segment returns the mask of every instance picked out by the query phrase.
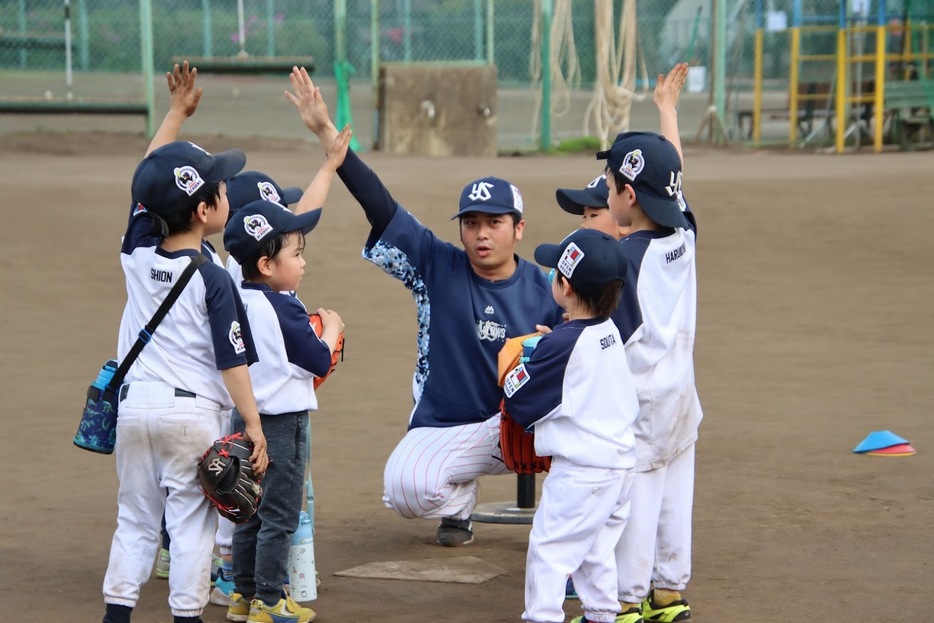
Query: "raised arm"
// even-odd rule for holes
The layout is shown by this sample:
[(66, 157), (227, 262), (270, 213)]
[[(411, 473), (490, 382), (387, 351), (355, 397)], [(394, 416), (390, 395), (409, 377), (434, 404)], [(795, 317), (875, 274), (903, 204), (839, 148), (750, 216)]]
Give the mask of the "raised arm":
[(653, 95), (653, 100), (659, 110), (660, 124), (660, 133), (668, 139), (675, 147), (684, 167), (684, 158), (679, 133), (676, 108), (681, 90), (687, 78), (688, 63), (678, 63), (670, 71), (667, 76), (659, 73)]
[(342, 164), (346, 155), (352, 133), (351, 129), (348, 124), (336, 137), (333, 145), (329, 147), (326, 159), (305, 191), (301, 199), (295, 206), (295, 213), (298, 214), (324, 206), (335, 173)]
[(157, 130), (147, 150), (146, 155), (158, 148), (176, 140), (181, 127), (187, 118), (194, 114), (196, 110), (204, 89), (195, 86), (197, 68), (190, 68), (186, 59), (181, 66), (175, 64), (172, 72), (167, 72), (166, 76), (170, 97), (170, 106), (160, 126)]

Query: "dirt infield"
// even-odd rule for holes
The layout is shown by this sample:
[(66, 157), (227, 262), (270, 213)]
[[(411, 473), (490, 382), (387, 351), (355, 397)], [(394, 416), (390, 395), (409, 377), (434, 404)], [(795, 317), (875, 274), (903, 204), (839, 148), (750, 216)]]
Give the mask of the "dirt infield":
[[(687, 594), (699, 622), (916, 621), (929, 617), (932, 596), (934, 431), (931, 425), (934, 363), (934, 272), (928, 234), (934, 227), (930, 154), (833, 156), (687, 148), (685, 190), (698, 216), (700, 300), (696, 361), (705, 418), (698, 443), (693, 580)], [(34, 621), (95, 622), (102, 618), (101, 584), (115, 521), (114, 459), (78, 450), (71, 445), (84, 392), (102, 361), (112, 355), (125, 293), (118, 257), (132, 171), (146, 144), (137, 135), (11, 134), (0, 140), (2, 343), (0, 374), (7, 445), (3, 462), (8, 485), (0, 509), (0, 603)], [(320, 622), (519, 622), (528, 526), (477, 524), (475, 544), (462, 551), (433, 546), (434, 522), (401, 520), (380, 504), (383, 463), (406, 428), (416, 325), (411, 298), (403, 288), (359, 256), (368, 228), (362, 211), (338, 182), (305, 254), (310, 266), (299, 294), (308, 307), (324, 304), (339, 311), (347, 323), (347, 359), (319, 393), (321, 409), (313, 418), (317, 564), (323, 583), (314, 606)], [(397, 199), (445, 239), (456, 240), (455, 201), (464, 182), (492, 173), (513, 180), (524, 192), (528, 225), (519, 251), (528, 258), (537, 242), (559, 240), (578, 223), (554, 205), (555, 186), (580, 186), (597, 172), (592, 156), (482, 159), (394, 158), (365, 154)], [(468, 554), (501, 566), (509, 573), (481, 585), (336, 578), (332, 573), (368, 562), (446, 558)], [(250, 167), (270, 171), (284, 184), (305, 186), (322, 158), (317, 147), (303, 141), (203, 138), (208, 149), (243, 146)], [(909, 439), (919, 452), (911, 458), (878, 458), (850, 453), (870, 431), (889, 429)], [(167, 623), (166, 582), (147, 583), (133, 621)], [(515, 499), (514, 477), (484, 478), (481, 502)], [(224, 610), (209, 605), (204, 623), (224, 622)], [(569, 617), (579, 615), (577, 602), (567, 603)]]

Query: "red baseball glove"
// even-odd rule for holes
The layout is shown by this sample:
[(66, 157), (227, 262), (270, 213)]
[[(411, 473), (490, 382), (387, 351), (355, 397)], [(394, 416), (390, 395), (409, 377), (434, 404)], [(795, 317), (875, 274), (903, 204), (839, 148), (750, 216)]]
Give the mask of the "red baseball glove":
[[(344, 340), (345, 342), (344, 333), (345, 332), (341, 331), (337, 340), (336, 346), (331, 355), (331, 364), (327, 373), (321, 377), (314, 377), (313, 384), (315, 390), (333, 373), (339, 361), (343, 361)], [(323, 331), (323, 327), (321, 318), (319, 314), (315, 313), (309, 315), (310, 322), (317, 336), (320, 337)]]

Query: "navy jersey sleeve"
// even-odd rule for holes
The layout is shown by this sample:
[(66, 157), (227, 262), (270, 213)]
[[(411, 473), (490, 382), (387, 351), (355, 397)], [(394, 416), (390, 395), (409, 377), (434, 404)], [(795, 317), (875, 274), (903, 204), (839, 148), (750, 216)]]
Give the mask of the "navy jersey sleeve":
[(205, 297), (215, 353), (216, 369), (223, 370), (245, 364), (252, 364), (258, 360), (245, 309), (235, 285), (227, 272), (213, 263), (207, 263), (198, 268), (204, 281), (206, 290)]
[(156, 233), (156, 228), (152, 218), (146, 210), (134, 203), (131, 207), (127, 228), (122, 241), (121, 252), (125, 254), (131, 254), (135, 248), (156, 246), (162, 241), (162, 237)]
[(696, 239), (697, 232), (697, 228), (696, 219), (695, 215), (691, 209), (689, 204), (685, 201), (685, 206), (684, 215), (689, 224), (690, 228), (694, 233)]
[(307, 312), (302, 303), (292, 296), (274, 292), (268, 292), (267, 297), (276, 312), (282, 334), (288, 361), (319, 377), (325, 376), (330, 368), (331, 352), (327, 344), (318, 337), (310, 323)]
[(378, 177), (357, 155), (352, 149), (348, 149), (343, 164), (336, 171), (346, 187), (362, 207), (372, 228), (370, 238), (379, 239), (398, 209), (398, 205)]
[(504, 386), (505, 394), (504, 400), (507, 412), (521, 425), (528, 428), (554, 411), (561, 405), (563, 397), (562, 389), (564, 376), (573, 348), (580, 333), (580, 328), (576, 327), (563, 326), (550, 333), (542, 336), (534, 350), (529, 361), (521, 365), (508, 375)]
[(403, 282), (407, 288), (417, 294), (425, 291), (440, 279), (459, 279), (470, 274), (465, 252), (435, 236), (433, 232), (421, 224), (415, 216), (400, 207), (381, 237), (375, 239), (371, 233), (364, 250), (364, 257), (381, 267), (384, 271)]

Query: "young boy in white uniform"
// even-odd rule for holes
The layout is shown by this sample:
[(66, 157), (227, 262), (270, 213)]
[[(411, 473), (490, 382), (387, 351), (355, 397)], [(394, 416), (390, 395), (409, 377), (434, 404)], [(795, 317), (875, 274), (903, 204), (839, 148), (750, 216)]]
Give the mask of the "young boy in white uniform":
[[(121, 390), (117, 427), (116, 466), (119, 480), (117, 524), (103, 586), (106, 611), (103, 623), (128, 623), (157, 551), (163, 511), (175, 558), (169, 576), (169, 603), (175, 623), (197, 623), (207, 600), (216, 515), (198, 486), (196, 459), (219, 436), (222, 418), (235, 404), (244, 415), (247, 437), (255, 443), (251, 459), (255, 472), (264, 473), (267, 463), (266, 446), (246, 366), (256, 359), (248, 323), (237, 289), (222, 267), (209, 262), (200, 266), (127, 374)], [(136, 208), (131, 213), (121, 249), (121, 262), (126, 276), (127, 300), (119, 332), (118, 356), (121, 361), (192, 258), (200, 253), (203, 238), (221, 230), (227, 218), (227, 204), (223, 180), (242, 169), (246, 157), (237, 149), (214, 156), (190, 142), (172, 142), (150, 152), (135, 170), (131, 189)]]
[(616, 239), (604, 233), (581, 228), (557, 244), (540, 245), (535, 251), (535, 260), (543, 266), (556, 268), (551, 290), (556, 302), (567, 311), (567, 321), (542, 337), (528, 361), (514, 369), (504, 380), (505, 409), (519, 424), (534, 429), (536, 454), (553, 457), (530, 533), (526, 577), (524, 620), (536, 623), (564, 623), (563, 603), (566, 577), (573, 575), (585, 614), (573, 620), (579, 623), (637, 622), (641, 619), (637, 608), (618, 616), (616, 568), (613, 551), (629, 515), (629, 490), (636, 458), (632, 425), (639, 408), (620, 333), (609, 316), (619, 300), (627, 265)]

